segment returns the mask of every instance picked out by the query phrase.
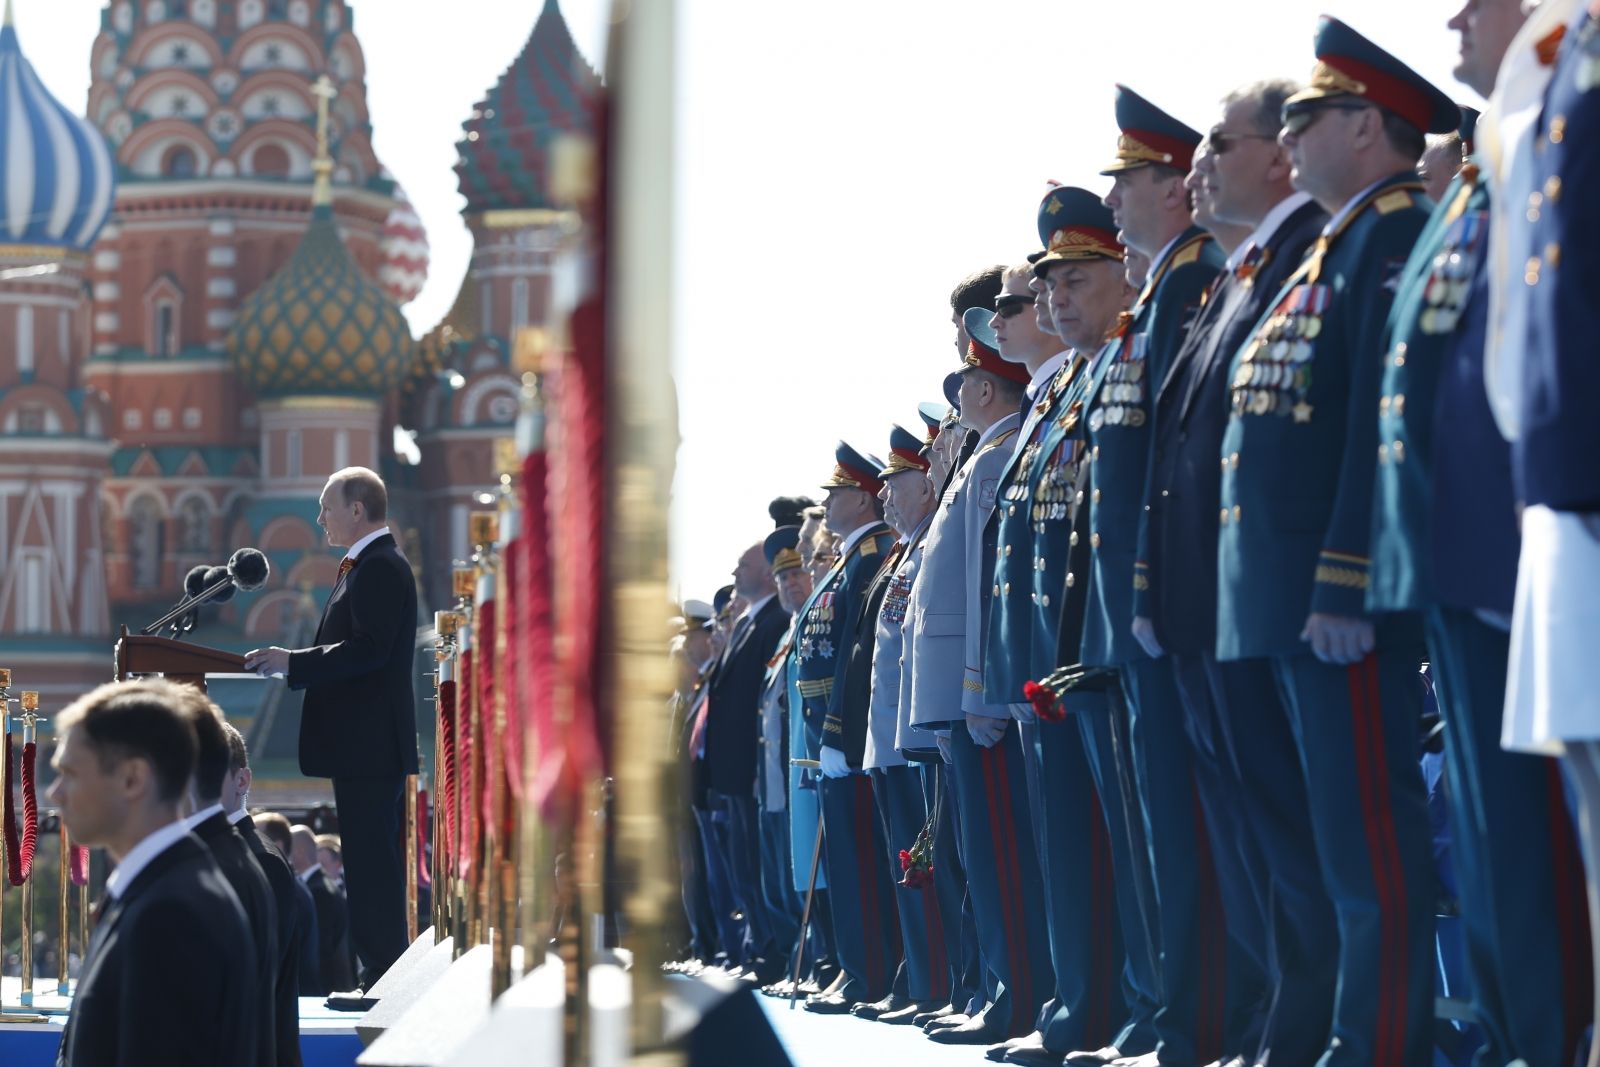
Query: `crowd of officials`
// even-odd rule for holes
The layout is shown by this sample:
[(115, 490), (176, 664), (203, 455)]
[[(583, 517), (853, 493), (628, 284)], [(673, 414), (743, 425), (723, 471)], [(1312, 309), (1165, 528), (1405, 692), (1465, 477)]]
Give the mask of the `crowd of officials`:
[[(356, 983), (338, 834), (317, 834), (277, 813), (245, 810), (251, 775), (244, 738), (200, 690), (162, 681), (112, 683), (90, 692), (59, 715), (51, 795), (75, 842), (105, 849), (115, 864), (92, 916), (92, 931), (57, 1060), (64, 1065), (151, 1064), (240, 1064), (273, 1067), (301, 1064), (297, 998), (351, 989)], [(182, 1022), (172, 1015), (173, 996), (181, 990)]]
[(1600, 807), (1600, 678), (1594, 669), (1600, 597), (1600, 2), (1469, 0), (1447, 25), (1460, 39), (1459, 81), (1490, 101), (1482, 119), (1350, 27), (1324, 18), (1308, 83), (1251, 82), (1224, 97), (1206, 134), (1119, 85), (1116, 142), (1094, 188), (1051, 187), (1014, 265), (974, 272), (951, 295), (959, 361), (919, 423), (817, 458), (823, 497), (774, 499), (770, 532), (745, 551), (715, 601), (683, 605), (672, 737), (686, 765), (682, 860), (688, 940), (672, 971), (722, 971), (820, 1013), (851, 1013), (1015, 1063), (1413, 1067), (1438, 1062), (1567, 1067), (1586, 1058), (1595, 1005), (1585, 860)]

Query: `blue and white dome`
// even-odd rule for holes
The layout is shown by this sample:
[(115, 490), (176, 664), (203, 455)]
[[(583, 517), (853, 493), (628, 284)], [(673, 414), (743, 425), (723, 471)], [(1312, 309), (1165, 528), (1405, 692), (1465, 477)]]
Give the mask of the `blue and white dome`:
[(0, 30), (0, 184), (0, 245), (44, 246), (86, 251), (102, 227), (113, 207), (114, 179), (112, 158), (104, 138), (98, 129), (63, 106), (49, 93), (20, 49), (8, 2), (5, 23)]

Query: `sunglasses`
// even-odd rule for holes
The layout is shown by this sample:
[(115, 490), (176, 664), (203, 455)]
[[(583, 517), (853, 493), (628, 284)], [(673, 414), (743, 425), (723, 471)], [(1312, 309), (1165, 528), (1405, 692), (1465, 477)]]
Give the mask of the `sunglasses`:
[(996, 301), (997, 306), (995, 314), (1004, 321), (1015, 317), (1024, 311), (1034, 307), (1034, 301), (1030, 298), (1011, 296), (1007, 297), (1003, 296)]
[(1277, 134), (1236, 133), (1223, 130), (1219, 127), (1215, 127), (1207, 134), (1207, 141), (1213, 154), (1220, 155), (1224, 154), (1236, 147), (1244, 140), (1253, 140), (1276, 141)]
[(1335, 111), (1353, 112), (1367, 110), (1375, 105), (1365, 103), (1331, 103), (1297, 107), (1292, 111), (1286, 108), (1282, 115), (1283, 126), (1291, 135), (1297, 135), (1303, 132), (1316, 122), (1322, 115)]

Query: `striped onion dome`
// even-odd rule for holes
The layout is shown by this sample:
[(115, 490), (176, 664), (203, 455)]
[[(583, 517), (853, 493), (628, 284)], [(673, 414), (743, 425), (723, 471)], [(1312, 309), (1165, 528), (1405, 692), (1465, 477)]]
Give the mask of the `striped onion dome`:
[(103, 136), (95, 127), (63, 106), (48, 92), (20, 48), (8, 0), (4, 27), (0, 29), (0, 171), (3, 175), (3, 192), (0, 196), (0, 245), (87, 250), (105, 222), (113, 205), (114, 181), (112, 158)]

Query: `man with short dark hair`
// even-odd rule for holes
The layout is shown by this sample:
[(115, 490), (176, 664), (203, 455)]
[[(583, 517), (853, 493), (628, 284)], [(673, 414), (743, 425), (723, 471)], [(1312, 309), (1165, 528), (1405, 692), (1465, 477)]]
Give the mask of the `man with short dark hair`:
[(331, 546), (347, 548), (312, 647), (292, 651), (275, 646), (247, 654), (245, 668), (272, 677), (286, 676), (290, 689), (305, 690), (299, 747), (301, 773), (331, 779), (340, 824), (348, 836), (346, 881), (352, 899), (350, 932), (363, 970), (358, 979), (368, 989), (407, 947), (404, 841), (405, 777), (418, 771), (414, 689), (417, 598), (414, 576), (387, 525), (387, 496), (381, 479), (369, 469), (354, 467), (334, 472), (321, 492), (319, 519)]
[[(1378, 404), (1384, 354), (1382, 332), (1401, 273), (1432, 208), (1415, 171), (1424, 132), (1448, 132), (1460, 123), (1456, 103), (1408, 67), (1342, 23), (1325, 17), (1316, 34), (1317, 64), (1309, 85), (1286, 102), (1281, 138), (1293, 166), (1292, 180), (1333, 216), (1304, 265), (1290, 278), (1233, 362), (1231, 416), (1220, 451), (1218, 659), (1270, 658), (1305, 771), (1313, 840), (1339, 932), (1337, 992), (1322, 1065), (1426, 1062), (1431, 1057), (1435, 887), (1426, 794), (1418, 761), (1420, 628), (1414, 619), (1376, 618), (1367, 613)], [(1362, 804), (1350, 804), (1352, 783), (1361, 783)]]
[[(90, 692), (56, 716), (55, 781), (48, 791), (74, 841), (104, 849), (116, 866), (108, 878), (56, 1060), (61, 1067), (189, 1065), (196, 1067), (253, 1060), (260, 1026), (256, 949), (239, 899), (203, 844), (185, 830), (177, 815), (194, 770), (197, 745), (193, 727), (182, 709), (187, 699), (180, 687), (163, 681), (109, 683)], [(180, 1028), (173, 1025), (171, 1003), (174, 989), (183, 989), (188, 1015)]]
[[(255, 1005), (261, 1025), (258, 1030), (255, 1061), (258, 1067), (272, 1067), (277, 1061), (277, 972), (280, 961), (278, 916), (274, 897), (266, 876), (240, 834), (231, 825), (221, 801), (230, 762), (229, 744), (220, 710), (196, 689), (185, 687), (182, 710), (189, 718), (197, 740), (195, 771), (190, 784), (196, 810), (182, 821), (185, 827), (205, 844), (245, 909), (256, 951), (257, 977)], [(298, 1044), (298, 1014), (296, 1010), (294, 1032)]]
[(972, 308), (993, 308), (1002, 284), (1003, 264), (979, 269), (965, 278), (950, 293), (951, 321), (956, 328), (956, 343), (958, 359), (966, 356), (968, 338), (963, 319), (965, 312)]
[(307, 884), (297, 875), (290, 860), (293, 850), (293, 834), (287, 817), (274, 812), (260, 812), (250, 816), (257, 834), (286, 865), (291, 877), (295, 897), (294, 906), (300, 917), (297, 932), (297, 990), (299, 996), (326, 996), (329, 990), (321, 978), (320, 940), (316, 903)]
[(309, 924), (315, 920), (312, 902), (295, 877), (286, 860), (266, 843), (244, 805), (252, 779), (245, 740), (235, 727), (224, 721), (222, 725), (228, 743), (229, 761), (220, 796), (222, 810), (250, 852), (269, 885), (275, 909), (278, 952), (275, 975), (276, 1054), (279, 1067), (292, 1067), (301, 1063), (297, 1004), (301, 983), (299, 971), (303, 960), (313, 943)]
[(316, 835), (306, 825), (292, 826), (290, 861), (300, 881), (305, 885), (313, 900), (317, 919), (319, 987), (314, 995), (349, 989), (354, 981), (348, 942), (349, 908), (345, 892), (326, 873), (321, 865)]

